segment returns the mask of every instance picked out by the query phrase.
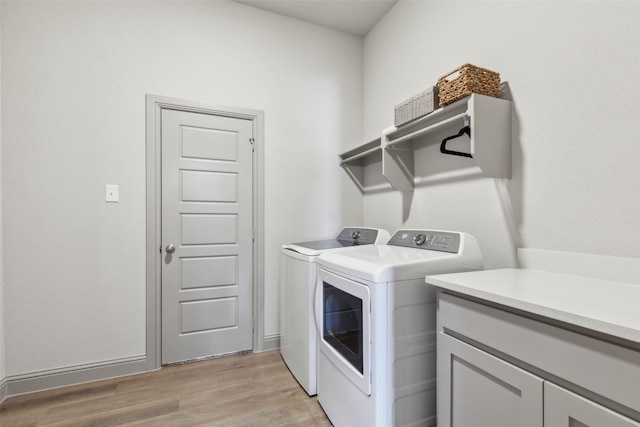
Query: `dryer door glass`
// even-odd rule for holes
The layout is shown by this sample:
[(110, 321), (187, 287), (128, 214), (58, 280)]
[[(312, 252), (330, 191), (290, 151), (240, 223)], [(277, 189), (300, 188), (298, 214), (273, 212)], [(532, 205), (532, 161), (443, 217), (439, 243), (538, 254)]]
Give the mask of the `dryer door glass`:
[(327, 283), (323, 281), (323, 339), (339, 353), (362, 375), (363, 372), (363, 300)]

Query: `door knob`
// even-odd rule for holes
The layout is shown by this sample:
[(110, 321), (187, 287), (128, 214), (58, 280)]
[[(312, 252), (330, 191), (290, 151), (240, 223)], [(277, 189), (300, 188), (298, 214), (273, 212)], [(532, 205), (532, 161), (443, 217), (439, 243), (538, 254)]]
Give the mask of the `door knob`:
[(173, 254), (175, 252), (176, 248), (173, 244), (170, 244), (166, 246), (165, 250), (167, 254)]

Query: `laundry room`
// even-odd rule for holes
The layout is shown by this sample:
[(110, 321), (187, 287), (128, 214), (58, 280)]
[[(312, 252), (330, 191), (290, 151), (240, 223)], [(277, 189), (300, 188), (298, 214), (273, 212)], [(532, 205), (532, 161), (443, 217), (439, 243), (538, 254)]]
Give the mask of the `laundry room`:
[[(425, 235), (437, 231), (471, 236), (478, 246), (484, 272), (529, 268), (640, 287), (640, 125), (633, 118), (640, 110), (640, 3), (632, 1), (306, 1), (265, 3), (322, 4), (329, 15), (332, 3), (387, 4), (372, 28), (341, 30), (255, 7), (248, 1), (4, 1), (0, 2), (1, 166), (0, 401), (28, 392), (160, 369), (162, 362), (164, 273), (179, 276), (194, 291), (203, 287), (194, 277), (212, 264), (187, 262), (219, 255), (225, 264), (235, 253), (190, 253), (182, 257), (180, 244), (166, 239), (163, 222), (165, 130), (170, 109), (202, 116), (219, 112), (248, 126), (246, 141), (248, 208), (249, 220), (235, 230), (247, 242), (250, 264), (233, 264), (249, 287), (243, 320), (249, 341), (236, 350), (276, 354), (282, 337), (282, 244), (335, 239), (343, 228), (384, 230), (390, 238), (398, 229)], [(440, 153), (440, 142), (462, 130), (464, 119), (385, 149), (387, 135), (396, 136), (395, 106), (437, 85), (439, 79), (466, 63), (500, 73), (500, 93), (495, 100), (508, 104), (508, 124), (497, 125), (469, 106), (472, 135), (451, 142), (454, 149), (475, 154), (471, 158)], [(640, 409), (590, 384), (580, 384), (626, 416), (639, 422)], [(508, 138), (497, 148), (473, 128), (483, 120)], [(190, 231), (196, 245), (206, 234), (195, 220), (173, 228)], [(485, 148), (501, 169), (496, 175), (487, 171), (480, 161)], [(188, 313), (191, 331), (198, 331), (205, 304)], [(460, 280), (435, 281), (450, 292), (460, 292)], [(194, 173), (204, 162), (192, 158), (183, 169)], [(346, 154), (370, 149), (374, 151), (345, 163)], [(226, 322), (236, 314), (228, 307), (225, 315), (211, 321)], [(173, 257), (183, 270), (165, 271)], [(543, 377), (554, 368), (541, 367), (533, 373)], [(203, 217), (212, 212), (189, 211), (190, 218)], [(629, 348), (634, 335), (617, 336)], [(216, 176), (232, 174), (226, 163)], [(401, 184), (389, 178), (396, 167)], [(560, 385), (580, 383), (569, 376)], [(194, 264), (193, 276), (181, 273)], [(219, 230), (232, 229), (222, 221)], [(232, 215), (224, 209), (214, 215)]]

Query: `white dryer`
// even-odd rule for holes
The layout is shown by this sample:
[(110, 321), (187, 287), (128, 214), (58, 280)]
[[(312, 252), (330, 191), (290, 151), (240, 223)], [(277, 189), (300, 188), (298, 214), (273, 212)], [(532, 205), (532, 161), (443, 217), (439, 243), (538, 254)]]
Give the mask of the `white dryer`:
[(285, 244), (281, 246), (280, 271), (281, 284), (280, 295), (280, 351), (283, 359), (291, 372), (307, 393), (311, 396), (316, 395), (317, 385), (317, 352), (316, 331), (313, 315), (313, 299), (316, 280), (316, 262), (319, 254), (353, 246), (380, 244), (386, 243), (390, 237), (389, 232), (381, 229), (358, 227), (346, 227), (341, 230), (334, 239)]
[(421, 230), (398, 230), (386, 245), (352, 248), (321, 254), (318, 258), (318, 268), (316, 317), (318, 330), (318, 401), (335, 427), (369, 426), (436, 426), (436, 290), (424, 282), (426, 275), (483, 269), (483, 259), (476, 239), (468, 233)]

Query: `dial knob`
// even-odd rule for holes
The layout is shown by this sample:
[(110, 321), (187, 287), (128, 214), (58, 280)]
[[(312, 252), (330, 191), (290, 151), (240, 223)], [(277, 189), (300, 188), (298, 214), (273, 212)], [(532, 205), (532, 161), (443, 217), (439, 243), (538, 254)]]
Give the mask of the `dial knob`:
[(354, 240), (359, 238), (361, 234), (362, 233), (358, 230), (354, 230), (351, 235), (352, 239), (354, 239)]
[(426, 236), (423, 234), (416, 234), (413, 238), (413, 242), (418, 246), (420, 246), (424, 244), (426, 239)]

